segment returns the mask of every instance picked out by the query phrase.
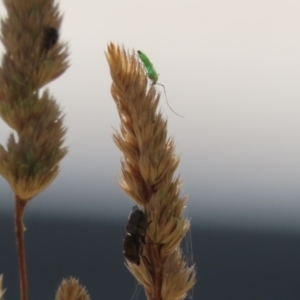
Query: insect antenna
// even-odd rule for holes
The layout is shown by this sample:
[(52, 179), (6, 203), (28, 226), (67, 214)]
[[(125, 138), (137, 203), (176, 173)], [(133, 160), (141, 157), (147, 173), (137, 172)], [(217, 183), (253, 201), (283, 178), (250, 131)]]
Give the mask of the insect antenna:
[(167, 97), (166, 90), (164, 85), (159, 83), (155, 83), (158, 85), (162, 86), (164, 90), (166, 101), (168, 106), (173, 113), (180, 117), (184, 118), (185, 117), (177, 113), (173, 110), (169, 104)]

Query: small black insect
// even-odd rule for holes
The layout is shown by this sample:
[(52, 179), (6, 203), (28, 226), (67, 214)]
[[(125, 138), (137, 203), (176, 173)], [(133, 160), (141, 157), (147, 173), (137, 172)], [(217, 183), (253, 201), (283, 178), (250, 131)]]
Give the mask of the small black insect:
[(137, 205), (133, 206), (132, 211), (129, 216), (127, 225), (126, 226), (126, 232), (132, 235), (139, 236), (142, 240), (144, 244), (145, 242), (145, 238), (147, 226), (147, 219), (145, 214), (143, 210), (139, 209)]
[(140, 258), (142, 254), (143, 246), (145, 243), (146, 230), (148, 225), (146, 216), (143, 210), (139, 209), (136, 205), (132, 207), (132, 211), (129, 216), (127, 225), (126, 226), (126, 231), (125, 236), (123, 242), (123, 253), (126, 259), (133, 263), (140, 265)]
[(51, 49), (57, 42), (59, 38), (59, 34), (57, 30), (58, 29), (56, 29), (52, 27), (48, 27), (44, 28), (44, 36), (42, 48), (43, 51), (47, 51)]

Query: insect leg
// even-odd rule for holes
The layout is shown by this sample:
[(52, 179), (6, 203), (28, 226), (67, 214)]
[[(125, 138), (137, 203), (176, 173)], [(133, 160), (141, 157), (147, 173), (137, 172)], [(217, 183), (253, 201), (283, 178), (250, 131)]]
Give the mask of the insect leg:
[(165, 86), (159, 83), (155, 83), (158, 85), (162, 86), (164, 90), (166, 100), (167, 104), (171, 110), (172, 111), (174, 112), (172, 113), (174, 113), (178, 116), (183, 118), (185, 117), (179, 114), (174, 111), (169, 104), (167, 97)]

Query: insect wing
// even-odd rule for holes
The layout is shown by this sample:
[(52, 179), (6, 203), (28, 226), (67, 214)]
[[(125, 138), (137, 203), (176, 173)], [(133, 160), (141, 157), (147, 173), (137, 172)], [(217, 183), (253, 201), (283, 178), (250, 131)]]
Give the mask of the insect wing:
[(141, 243), (138, 237), (133, 236), (127, 233), (126, 232), (123, 242), (123, 253), (126, 259), (132, 263), (134, 263), (138, 265), (140, 264), (140, 260), (141, 248)]
[(158, 79), (158, 75), (157, 73), (153, 68), (149, 69), (147, 67), (147, 72), (148, 78), (152, 81), (152, 85), (155, 85), (157, 83)]

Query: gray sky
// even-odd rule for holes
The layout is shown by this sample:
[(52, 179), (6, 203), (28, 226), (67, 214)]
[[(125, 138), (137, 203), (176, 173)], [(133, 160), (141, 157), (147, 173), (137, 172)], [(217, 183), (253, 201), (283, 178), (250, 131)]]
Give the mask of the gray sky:
[[(160, 76), (159, 82), (165, 85), (169, 102), (174, 110), (186, 118), (179, 118), (170, 111), (162, 94), (160, 106), (169, 122), (169, 134), (174, 137), (181, 160), (178, 171), (183, 179), (183, 194), (189, 194), (188, 210), (194, 221), (223, 225), (228, 223), (255, 228), (293, 228), (300, 230), (300, 120), (299, 116), (300, 106), (300, 0), (288, 1), (239, 1), (134, 1), (61, 0), (60, 5), (65, 15), (60, 38), (69, 42), (71, 54), (71, 66), (67, 72), (48, 87), (59, 101), (66, 115), (67, 143), (71, 150), (62, 163), (62, 171), (54, 183), (30, 204), (29, 211), (44, 214), (56, 213), (79, 217), (112, 217), (127, 216), (132, 203), (120, 190), (114, 181), (119, 172), (121, 155), (111, 140), (112, 128), (117, 128), (119, 124), (118, 115), (110, 93), (111, 80), (104, 53), (109, 42), (124, 44), (128, 49), (142, 50), (149, 56)], [(11, 193), (8, 184), (0, 177), (1, 199), (1, 210), (12, 211)], [(5, 144), (10, 129), (0, 120), (0, 142)], [(4, 14), (2, 5), (0, 11)]]

